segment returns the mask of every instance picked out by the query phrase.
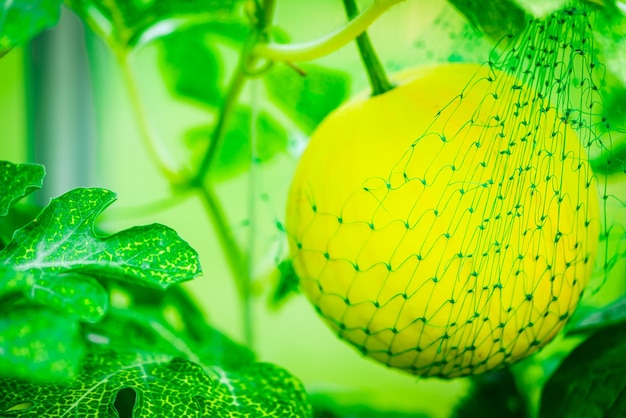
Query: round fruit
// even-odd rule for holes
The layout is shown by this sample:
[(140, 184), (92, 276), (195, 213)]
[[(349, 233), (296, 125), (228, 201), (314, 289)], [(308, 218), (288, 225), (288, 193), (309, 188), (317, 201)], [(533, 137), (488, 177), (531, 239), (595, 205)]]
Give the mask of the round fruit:
[(324, 319), (344, 338), (363, 353), (387, 365), (421, 375), (449, 377), (479, 373), (514, 362), (536, 351), (555, 336), (574, 310), (591, 273), (599, 231), (597, 190), (577, 135), (544, 96), (502, 71), (471, 64), (452, 64), (415, 70), (398, 78), (398, 87), (379, 96), (358, 98), (334, 111), (315, 131), (297, 169), (289, 195), (286, 225), (294, 267), (303, 289)]

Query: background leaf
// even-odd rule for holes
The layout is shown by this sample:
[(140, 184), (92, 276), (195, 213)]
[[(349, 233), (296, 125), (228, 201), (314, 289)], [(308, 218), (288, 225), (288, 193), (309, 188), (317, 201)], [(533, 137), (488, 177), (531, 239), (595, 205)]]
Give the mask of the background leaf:
[[(211, 169), (210, 173), (212, 181), (222, 181), (242, 173), (249, 169), (251, 163), (262, 163), (270, 160), (278, 153), (286, 150), (288, 141), (286, 130), (269, 114), (265, 112), (259, 112), (256, 125), (252, 127), (252, 110), (246, 106), (239, 106), (233, 113), (230, 120), (220, 148), (217, 152), (217, 156)], [(212, 125), (190, 129), (186, 135), (186, 142), (196, 155), (202, 155), (212, 137)], [(251, 129), (256, 129), (258, 140), (256, 147), (256, 159), (252, 162), (250, 133)]]
[(246, 22), (236, 19), (213, 21), (174, 32), (160, 39), (160, 64), (164, 80), (173, 94), (214, 110), (222, 106), (223, 96), (222, 85), (223, 79), (221, 58), (218, 54), (215, 39), (230, 41), (239, 49), (247, 38), (250, 28)]
[(478, 418), (487, 417), (510, 418), (525, 418), (529, 416), (525, 401), (518, 389), (513, 375), (509, 369), (505, 369), (476, 376), (472, 378), (473, 385), (469, 394), (455, 409), (453, 418)]
[(43, 166), (36, 164), (16, 164), (6, 161), (0, 161), (0, 216), (7, 215), (10, 208), (14, 203), (37, 189), (41, 188), (45, 171)]
[(621, 298), (607, 306), (589, 313), (581, 320), (570, 327), (567, 334), (571, 335), (589, 332), (626, 322), (626, 297), (621, 297)]
[(349, 77), (344, 72), (311, 64), (302, 64), (300, 67), (304, 74), (299, 73), (293, 69), (284, 65), (277, 65), (267, 72), (264, 79), (269, 98), (284, 112), (294, 120), (305, 133), (310, 133), (330, 112), (336, 108), (346, 99), (349, 92)]
[(530, 17), (514, 0), (488, 0), (484, 1), (462, 0), (449, 0), (468, 20), (474, 27), (490, 37), (493, 41), (497, 42), (506, 36), (519, 34), (525, 29)]
[(0, 253), (0, 260), (18, 270), (24, 271), (34, 269), (46, 274), (75, 273), (135, 282), (147, 286), (165, 288), (171, 284), (191, 279), (201, 272), (196, 252), (171, 229), (159, 224), (131, 228), (105, 238), (97, 237), (93, 231), (95, 218), (116, 199), (114, 193), (103, 189), (75, 189), (51, 201), (34, 221), (17, 231), (12, 240)]
[(238, 344), (219, 331), (207, 324), (203, 314), (180, 287), (172, 286), (165, 291), (125, 286), (112, 291), (119, 298), (120, 292), (124, 294), (124, 299), (129, 300), (129, 306), (123, 307), (112, 306), (103, 321), (85, 326), (85, 332), (89, 340), (103, 347), (113, 350), (125, 350), (162, 353), (185, 358), (204, 364), (213, 365), (229, 370), (234, 370), (254, 362), (254, 356), (250, 350)]
[(626, 352), (626, 325), (622, 324), (599, 331), (578, 347), (567, 357), (548, 381), (544, 388), (541, 401), (540, 418), (550, 418), (554, 417), (567, 418), (589, 418), (593, 417), (616, 418), (626, 416), (626, 365), (624, 361), (624, 352)]
[[(77, 322), (50, 309), (40, 307), (20, 306), (3, 314), (0, 318), (0, 371), (0, 377), (8, 376), (42, 382), (63, 379), (74, 376), (77, 372), (84, 349), (84, 345), (79, 337), (79, 327)], [(3, 407), (6, 403), (0, 401), (0, 415)]]
[(0, 57), (10, 49), (16, 46), (23, 44), (45, 29), (53, 26), (58, 22), (60, 14), (61, 0), (13, 0), (0, 3)]
[[(240, 0), (152, 0), (148, 1), (98, 0), (66, 0), (65, 3), (87, 22), (96, 32), (109, 36), (121, 47), (130, 47), (174, 31), (182, 27), (206, 22), (226, 19), (233, 15)], [(158, 28), (161, 23), (167, 21), (167, 25)]]

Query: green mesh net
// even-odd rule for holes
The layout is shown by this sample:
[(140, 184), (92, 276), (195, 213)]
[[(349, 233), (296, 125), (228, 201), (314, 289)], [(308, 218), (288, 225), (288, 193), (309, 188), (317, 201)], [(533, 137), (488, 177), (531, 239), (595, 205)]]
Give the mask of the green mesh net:
[[(625, 204), (618, 196), (626, 168), (618, 153), (625, 146), (621, 129), (610, 125), (611, 110), (605, 96), (611, 75), (598, 53), (598, 15), (588, 7), (578, 4), (540, 19), (530, 19), (518, 35), (505, 35), (482, 64), (451, 64), (427, 66), (405, 77), (423, 81), (403, 84), (385, 95), (347, 105), (319, 127), (301, 161), (291, 190), (286, 225), (295, 270), (307, 295), (321, 315), (339, 335), (363, 353), (387, 365), (420, 375), (450, 377), (479, 373), (512, 363), (538, 350), (558, 333), (572, 314), (591, 279), (601, 284), (618, 260), (623, 259), (626, 240), (623, 218)], [(483, 50), (484, 39), (463, 37), (462, 49), (472, 55)], [(469, 58), (447, 54), (441, 61), (455, 61)]]

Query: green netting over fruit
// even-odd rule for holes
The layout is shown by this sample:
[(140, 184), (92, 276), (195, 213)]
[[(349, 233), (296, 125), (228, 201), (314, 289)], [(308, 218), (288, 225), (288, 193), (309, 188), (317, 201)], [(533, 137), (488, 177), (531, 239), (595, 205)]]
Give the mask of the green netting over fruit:
[[(481, 64), (455, 63), (428, 65), (395, 76), (396, 88), (382, 95), (352, 100), (329, 116), (313, 134), (294, 177), (288, 204), (286, 226), (294, 268), (309, 299), (337, 334), (365, 354), (389, 366), (420, 375), (450, 377), (479, 373), (512, 363), (532, 353), (553, 339), (574, 311), (594, 272), (603, 277), (623, 254), (624, 222), (606, 219), (609, 205), (624, 213), (624, 204), (610, 191), (612, 177), (624, 174), (624, 165), (611, 156), (624, 134), (610, 127), (604, 94), (608, 69), (601, 63), (595, 43), (596, 14), (582, 5), (561, 10), (542, 19), (531, 19), (517, 36), (506, 36)], [(620, 165), (618, 170), (601, 169), (609, 164)]]

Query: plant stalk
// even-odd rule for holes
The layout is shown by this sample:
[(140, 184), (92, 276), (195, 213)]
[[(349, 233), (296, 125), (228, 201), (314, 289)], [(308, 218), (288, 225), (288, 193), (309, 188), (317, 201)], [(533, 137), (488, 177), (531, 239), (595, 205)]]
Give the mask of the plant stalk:
[[(367, 72), (372, 91), (372, 96), (382, 94), (394, 88), (394, 86), (389, 80), (368, 36), (365, 30), (356, 39), (360, 55), (365, 68)], [(358, 16), (359, 11), (355, 0), (343, 0), (344, 5), (348, 18), (353, 19)]]
[(365, 31), (375, 20), (392, 6), (405, 0), (374, 0), (373, 4), (341, 28), (319, 39), (305, 43), (293, 44), (260, 43), (255, 46), (252, 53), (255, 57), (276, 61), (288, 61), (293, 62), (313, 60), (328, 55), (352, 41), (359, 35)]

